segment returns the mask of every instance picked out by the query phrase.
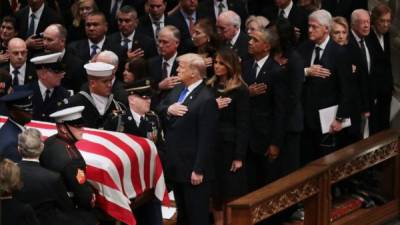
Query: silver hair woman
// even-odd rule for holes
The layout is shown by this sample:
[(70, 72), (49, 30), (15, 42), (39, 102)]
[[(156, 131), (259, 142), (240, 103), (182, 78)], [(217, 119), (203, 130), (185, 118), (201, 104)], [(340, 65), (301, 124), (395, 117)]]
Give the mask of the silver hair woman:
[(29, 128), (22, 132), (18, 137), (18, 148), (20, 153), (23, 158), (34, 159), (40, 158), (39, 157), (43, 150), (44, 145), (41, 139), (41, 134), (39, 130), (33, 128)]

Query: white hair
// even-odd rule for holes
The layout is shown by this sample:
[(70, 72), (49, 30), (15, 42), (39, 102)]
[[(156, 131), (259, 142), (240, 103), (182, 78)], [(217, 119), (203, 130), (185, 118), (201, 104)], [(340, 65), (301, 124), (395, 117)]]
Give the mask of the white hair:
[(359, 18), (361, 14), (365, 14), (369, 16), (369, 12), (367, 10), (363, 9), (357, 9), (353, 11), (351, 15), (351, 25), (355, 25), (359, 19)]
[[(98, 62), (102, 62), (112, 64), (112, 65), (117, 66), (119, 63), (119, 59), (117, 55), (112, 51), (106, 50), (105, 50), (101, 52), (95, 57), (95, 61)], [(106, 62), (103, 60), (98, 60), (99, 56), (100, 58), (105, 57), (107, 60), (107, 62)]]
[(33, 128), (29, 128), (24, 131), (18, 135), (18, 146), (19, 150), (21, 153), (22, 157), (31, 158), (35, 158), (39, 157), (43, 150), (44, 145), (41, 139), (41, 134), (39, 130)]
[(222, 19), (228, 21), (237, 28), (239, 29), (241, 25), (241, 19), (239, 15), (235, 12), (231, 10), (227, 10), (229, 11), (222, 12), (218, 17), (218, 19)]
[(317, 10), (313, 12), (309, 15), (309, 19), (313, 19), (317, 21), (323, 26), (326, 26), (330, 32), (333, 22), (333, 20), (331, 15), (328, 11), (321, 9), (322, 10)]

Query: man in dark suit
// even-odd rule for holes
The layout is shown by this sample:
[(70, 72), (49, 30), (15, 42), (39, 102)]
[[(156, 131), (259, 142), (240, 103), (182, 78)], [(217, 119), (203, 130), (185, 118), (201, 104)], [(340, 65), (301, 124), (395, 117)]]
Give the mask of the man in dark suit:
[(49, 115), (57, 110), (58, 107), (64, 99), (68, 98), (70, 94), (66, 89), (60, 86), (62, 80), (64, 76), (64, 65), (60, 62), (62, 53), (52, 53), (54, 54), (49, 54), (32, 58), (31, 62), (35, 64), (38, 76), (38, 81), (33, 83), (31, 86), (33, 90), (33, 96), (32, 100), (33, 108), (33, 119), (41, 121), (54, 122), (54, 121), (50, 119)]
[(270, 55), (271, 48), (274, 47), (274, 39), (276, 38), (270, 30), (265, 31), (258, 31), (251, 34), (249, 44), (249, 52), (253, 57), (243, 62), (243, 78), (249, 86), (250, 100), (250, 136), (247, 167), (248, 175), (248, 183), (250, 191), (255, 190), (276, 179), (279, 174), (277, 170), (275, 161), (279, 155), (280, 150), (282, 146), (284, 131), (285, 112), (287, 92), (282, 71), (280, 67)]
[(32, 117), (32, 91), (30, 90), (20, 88), (20, 90), (16, 90), (12, 93), (4, 96), (0, 98), (0, 101), (6, 105), (8, 112), (9, 116), (7, 122), (1, 127), (0, 132), (0, 137), (2, 141), (0, 143), (0, 154), (5, 158), (11, 159), (15, 162), (21, 161), (21, 157), (17, 150), (18, 139), (18, 135), (25, 129), (24, 126), (25, 124), (29, 123)]
[(371, 19), (373, 32), (370, 32), (368, 39), (370, 44), (374, 67), (371, 74), (374, 86), (375, 94), (374, 106), (371, 113), (371, 134), (390, 128), (390, 110), (393, 87), (393, 80), (391, 58), (390, 36), (390, 32), (389, 32), (392, 19), (392, 13), (390, 8), (384, 4), (379, 4), (372, 10)]
[(239, 56), (242, 60), (246, 60), (249, 56), (248, 51), (248, 45), (249, 37), (245, 33), (241, 31), (240, 26), (241, 28), (241, 20), (240, 16), (233, 11), (229, 10), (229, 11), (224, 12), (219, 15), (216, 23), (217, 31), (221, 39), (225, 44), (227, 46), (233, 49), (237, 52)]
[(150, 37), (154, 37), (155, 43), (158, 47), (158, 36), (161, 29), (167, 25), (171, 25), (170, 20), (165, 14), (166, 7), (167, 3), (166, 0), (147, 0), (148, 14), (140, 18), (140, 21), (137, 30), (141, 33)]
[(199, 11), (201, 12), (209, 18), (215, 23), (217, 19), (220, 14), (225, 11), (231, 10), (237, 13), (243, 20), (244, 21), (247, 19), (248, 15), (246, 4), (246, 2), (242, 0), (237, 1), (235, 0), (203, 0), (199, 5)]
[[(304, 164), (334, 151), (337, 147), (336, 136), (342, 129), (342, 121), (349, 117), (350, 99), (350, 87), (351, 65), (346, 59), (346, 53), (345, 49), (337, 44), (329, 37), (332, 21), (330, 13), (325, 10), (318, 10), (309, 15), (309, 40), (301, 45), (298, 50), (304, 59), (304, 64), (306, 79), (304, 84), (303, 93), (305, 124), (303, 135), (303, 141), (302, 160)], [(339, 106), (334, 120), (330, 123), (330, 132), (326, 134), (322, 134), (319, 112), (319, 110), (336, 105)]]
[(31, 83), (37, 80), (37, 75), (35, 70), (34, 65), (27, 61), (28, 50), (24, 40), (18, 38), (14, 38), (9, 41), (8, 46), (8, 50), (10, 60), (8, 64), (3, 65), (2, 69), (4, 69), (9, 72), (12, 79), (12, 86), (22, 85)]
[(47, 53), (52, 53), (58, 52), (62, 53), (60, 57), (62, 64), (67, 65), (64, 69), (65, 69), (65, 74), (62, 80), (62, 86), (67, 89), (73, 90), (75, 93), (79, 91), (82, 84), (87, 80), (85, 70), (84, 72), (83, 66), (84, 64), (82, 60), (72, 54), (70, 50), (65, 48), (66, 46), (67, 30), (60, 24), (53, 24), (48, 26), (43, 33), (43, 39), (44, 51)]
[(103, 12), (106, 17), (107, 21), (109, 25), (109, 33), (113, 33), (117, 31), (118, 31), (117, 20), (117, 14), (120, 9), (124, 6), (129, 5), (133, 7), (137, 10), (138, 14), (139, 17), (144, 15), (144, 4), (145, 0), (95, 0), (96, 4), (97, 5), (99, 10)]
[(27, 45), (29, 49), (39, 50), (43, 50), (43, 41), (40, 36), (36, 36), (43, 32), (45, 28), (51, 24), (56, 23), (60, 23), (62, 20), (55, 11), (46, 5), (44, 0), (28, 0), (28, 5), (20, 10), (16, 15), (17, 23), (19, 26), (19, 36), (24, 39), (26, 39)]
[(168, 16), (170, 21), (171, 25), (175, 26), (181, 33), (181, 41), (180, 39), (181, 44), (179, 47), (178, 52), (181, 54), (186, 53), (192, 49), (194, 45), (191, 39), (191, 33), (195, 23), (200, 19), (204, 17), (198, 9), (198, 0), (179, 0), (179, 8), (175, 12)]
[(159, 49), (160, 55), (149, 59), (148, 64), (148, 71), (153, 83), (154, 89), (159, 91), (152, 99), (152, 106), (156, 106), (166, 95), (175, 85), (179, 83), (179, 79), (176, 75), (177, 62), (176, 58), (178, 54), (177, 50), (180, 43), (180, 33), (178, 29), (173, 26), (169, 25), (160, 30), (159, 37)]
[(275, 6), (271, 7), (269, 6), (264, 8), (263, 15), (268, 19), (273, 22), (280, 18), (285, 18), (289, 20), (294, 28), (296, 33), (297, 43), (299, 44), (307, 39), (307, 13), (304, 9), (297, 5), (291, 0), (275, 0)]
[(116, 52), (120, 52), (123, 54), (119, 56), (119, 70), (117, 74), (118, 79), (122, 80), (122, 71), (126, 62), (139, 57), (143, 57), (147, 59), (156, 55), (157, 55), (157, 51), (154, 40), (150, 37), (146, 36), (142, 34), (138, 31), (136, 29), (138, 23), (137, 12), (133, 7), (129, 6), (123, 6), (117, 14), (118, 22), (118, 26), (119, 32), (114, 33), (108, 36), (109, 42), (117, 49)]
[(164, 117), (166, 125), (165, 129), (166, 141), (165, 170), (167, 178), (172, 184), (177, 205), (178, 215), (177, 224), (194, 225), (201, 225), (208, 224), (208, 220), (210, 189), (210, 181), (214, 180), (213, 157), (212, 153), (215, 141), (218, 110), (214, 95), (205, 85), (202, 79), (206, 76), (206, 66), (202, 57), (196, 54), (186, 54), (179, 58), (178, 76), (181, 80), (182, 84), (175, 87), (166, 98), (161, 103), (159, 108), (160, 116)]
[[(111, 44), (106, 36), (107, 31), (108, 29), (108, 25), (105, 17), (103, 13), (97, 11), (91, 13), (86, 17), (85, 24), (85, 30), (87, 39), (79, 40), (71, 43), (68, 47), (72, 54), (79, 57), (84, 63), (88, 62), (95, 55), (100, 52), (104, 50), (111, 50), (116, 51), (116, 49), (113, 49)], [(117, 53), (118, 55), (121, 53)]]

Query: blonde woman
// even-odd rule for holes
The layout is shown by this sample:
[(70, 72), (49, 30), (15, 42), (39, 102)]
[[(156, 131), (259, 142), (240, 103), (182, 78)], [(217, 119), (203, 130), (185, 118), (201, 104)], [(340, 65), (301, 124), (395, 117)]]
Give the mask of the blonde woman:
[(85, 32), (85, 20), (88, 14), (94, 11), (98, 10), (95, 0), (77, 0), (73, 5), (71, 8), (73, 19), (72, 23), (68, 30), (68, 40), (69, 42), (78, 40), (83, 39), (86, 37)]
[(214, 91), (219, 110), (219, 127), (217, 135), (217, 140), (215, 148), (215, 162), (216, 180), (212, 195), (214, 210), (215, 225), (230, 224), (227, 218), (230, 218), (230, 211), (223, 215), (227, 202), (246, 193), (247, 189), (244, 165), (245, 154), (248, 142), (248, 132), (242, 132), (249, 130), (249, 93), (246, 85), (242, 79), (239, 57), (235, 51), (229, 48), (224, 48), (217, 51), (214, 66), (214, 75), (207, 83)]

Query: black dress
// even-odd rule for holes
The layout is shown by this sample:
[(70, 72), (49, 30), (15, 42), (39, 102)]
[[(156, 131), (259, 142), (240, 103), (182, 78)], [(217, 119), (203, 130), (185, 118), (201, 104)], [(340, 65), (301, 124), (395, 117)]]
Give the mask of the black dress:
[(248, 145), (249, 117), (250, 108), (249, 103), (249, 93), (247, 88), (243, 83), (242, 86), (226, 92), (222, 92), (220, 88), (216, 87), (214, 89), (216, 97), (228, 97), (232, 99), (231, 103), (226, 107), (219, 110), (219, 124), (215, 152), (215, 163), (216, 181), (213, 190), (213, 201), (218, 209), (223, 203), (245, 194), (247, 190), (246, 174), (244, 166), (241, 168), (235, 172), (231, 172), (230, 170), (233, 160), (241, 160), (245, 166), (246, 150)]
[(40, 225), (39, 221), (38, 220), (32, 207), (27, 204), (25, 204), (15, 199), (11, 198), (12, 199), (2, 199), (0, 203), (1, 205), (1, 211), (0, 213), (1, 215), (0, 220), (1, 218), (0, 224), (5, 225)]

